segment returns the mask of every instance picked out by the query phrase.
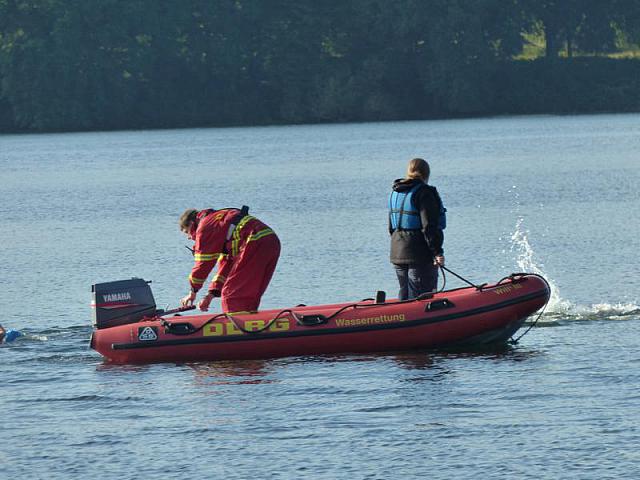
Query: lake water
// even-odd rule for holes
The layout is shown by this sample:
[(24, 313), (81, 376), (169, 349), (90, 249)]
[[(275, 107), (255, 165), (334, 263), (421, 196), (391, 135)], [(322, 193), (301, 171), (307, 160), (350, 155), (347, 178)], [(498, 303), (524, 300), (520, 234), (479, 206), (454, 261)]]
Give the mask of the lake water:
[[(0, 324), (22, 330), (27, 336), (0, 347), (0, 479), (257, 478), (283, 479), (496, 478), (636, 478), (640, 476), (640, 280), (638, 273), (640, 245), (640, 115), (556, 116), (418, 122), (0, 136)], [(137, 276), (150, 280), (159, 307), (174, 307), (185, 293), (192, 260), (176, 222), (183, 209), (250, 205), (252, 213), (276, 229), (284, 245), (280, 263), (262, 304), (262, 308), (358, 300), (381, 290), (396, 295), (396, 281), (388, 260), (386, 197), (392, 179), (402, 176), (408, 159), (420, 155), (431, 162), (432, 178), (448, 209), (445, 249), (448, 267), (476, 283), (494, 281), (514, 271), (540, 272), (553, 284), (553, 297), (538, 325), (511, 348), (494, 351), (449, 353), (427, 352), (294, 358), (262, 361), (112, 366), (89, 348), (91, 284)], [(447, 276), (447, 288), (462, 284)]]

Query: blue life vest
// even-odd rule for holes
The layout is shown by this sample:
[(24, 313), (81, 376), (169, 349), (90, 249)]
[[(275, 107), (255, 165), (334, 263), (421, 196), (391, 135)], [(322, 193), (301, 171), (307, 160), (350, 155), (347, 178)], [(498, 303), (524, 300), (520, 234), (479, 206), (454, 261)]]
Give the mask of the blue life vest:
[(393, 230), (420, 230), (422, 227), (419, 210), (417, 210), (412, 201), (414, 194), (425, 185), (419, 183), (406, 192), (402, 192), (392, 191), (389, 196), (388, 203), (391, 226)]
[(11, 329), (9, 329), (5, 331), (4, 342), (8, 343), (13, 341), (17, 339), (19, 337), (23, 335), (20, 331), (15, 330)]
[(439, 229), (443, 230), (446, 229), (446, 225), (447, 223), (446, 218), (446, 214), (447, 210), (444, 206), (443, 203), (440, 198), (439, 225)]
[[(418, 184), (410, 190), (406, 192), (400, 192), (392, 191), (389, 196), (388, 203), (391, 226), (393, 230), (420, 230), (422, 227), (419, 210), (416, 209), (412, 201), (414, 194), (425, 184)], [(446, 227), (446, 214), (447, 210), (444, 206), (439, 194), (435, 193), (439, 203), (439, 229), (444, 230)]]

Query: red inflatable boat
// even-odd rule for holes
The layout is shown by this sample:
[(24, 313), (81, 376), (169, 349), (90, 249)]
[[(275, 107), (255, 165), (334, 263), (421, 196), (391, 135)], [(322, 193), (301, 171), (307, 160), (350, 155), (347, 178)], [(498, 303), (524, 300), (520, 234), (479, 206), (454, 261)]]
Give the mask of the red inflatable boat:
[(370, 299), (352, 303), (314, 306), (299, 306), (277, 310), (267, 310), (254, 313), (181, 315), (182, 309), (167, 312), (157, 309), (148, 282), (138, 278), (93, 285), (95, 330), (92, 335), (91, 346), (109, 360), (119, 363), (135, 363), (266, 358), (318, 354), (355, 353), (476, 346), (504, 343), (522, 326), (526, 318), (542, 308), (550, 297), (550, 287), (543, 277), (533, 274), (513, 274), (493, 284), (449, 290), (409, 301)]

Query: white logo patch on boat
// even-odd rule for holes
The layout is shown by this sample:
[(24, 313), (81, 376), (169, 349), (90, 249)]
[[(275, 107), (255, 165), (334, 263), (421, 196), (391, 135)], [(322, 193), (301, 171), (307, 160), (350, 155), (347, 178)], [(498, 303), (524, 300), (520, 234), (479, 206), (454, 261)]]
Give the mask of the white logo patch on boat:
[(156, 327), (146, 326), (148, 327), (140, 327), (138, 330), (138, 341), (154, 341), (158, 339)]

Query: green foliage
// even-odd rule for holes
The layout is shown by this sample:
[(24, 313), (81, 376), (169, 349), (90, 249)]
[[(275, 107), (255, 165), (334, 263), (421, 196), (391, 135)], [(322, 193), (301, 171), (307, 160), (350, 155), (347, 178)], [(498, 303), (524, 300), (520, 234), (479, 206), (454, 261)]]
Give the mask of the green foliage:
[(495, 84), (496, 88), (503, 92), (495, 106), (498, 111), (511, 114), (534, 113), (578, 113), (587, 111), (602, 112), (632, 112), (640, 110), (640, 62), (636, 60), (614, 59), (603, 57), (584, 57), (553, 63), (540, 59), (533, 61), (517, 61), (503, 64)]
[[(583, 53), (614, 52), (640, 42), (640, 0), (409, 0), (63, 0), (0, 0), (0, 130), (40, 131), (407, 119), (514, 112), (563, 111), (591, 111), (636, 108), (638, 95), (635, 60), (607, 63), (605, 59), (520, 62), (513, 58), (534, 58), (545, 48), (547, 57), (556, 59), (561, 51), (572, 57)], [(604, 75), (606, 69), (618, 76)]]

